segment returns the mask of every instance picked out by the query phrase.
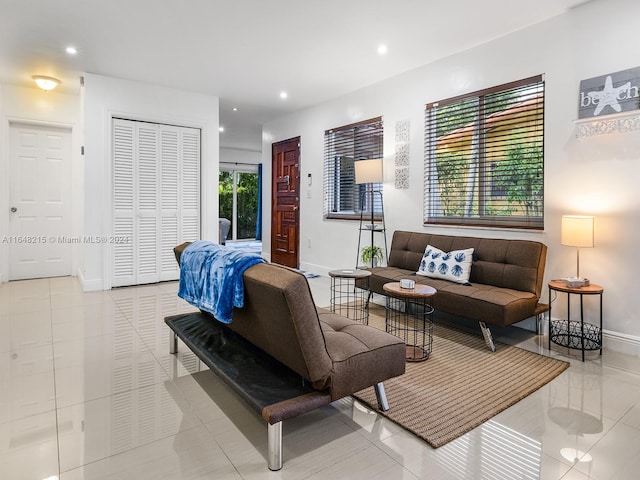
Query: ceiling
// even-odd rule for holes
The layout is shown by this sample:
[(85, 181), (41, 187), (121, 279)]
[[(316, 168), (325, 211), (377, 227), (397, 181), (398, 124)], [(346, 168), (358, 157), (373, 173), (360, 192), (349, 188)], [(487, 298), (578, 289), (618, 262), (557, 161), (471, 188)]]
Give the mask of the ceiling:
[[(61, 79), (60, 92), (79, 93), (79, 76), (85, 72), (151, 83), (220, 97), (220, 119), (226, 130), (220, 137), (223, 146), (225, 135), (240, 141), (239, 130), (260, 131), (259, 125), (274, 117), (328, 100), (552, 17), (587, 0), (461, 0), (453, 1), (433, 0), (325, 0), (321, 1), (281, 0), (0, 0), (0, 83), (33, 86), (32, 75), (48, 75)], [(64, 51), (69, 44), (75, 46), (79, 52), (73, 57)], [(388, 53), (382, 56), (376, 52), (380, 43), (388, 46)], [(281, 90), (289, 93), (286, 99), (279, 98)]]

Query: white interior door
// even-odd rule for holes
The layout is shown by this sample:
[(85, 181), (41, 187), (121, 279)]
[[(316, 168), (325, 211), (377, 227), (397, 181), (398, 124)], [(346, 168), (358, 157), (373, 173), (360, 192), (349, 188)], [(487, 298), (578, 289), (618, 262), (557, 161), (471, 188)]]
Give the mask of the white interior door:
[(71, 131), (67, 129), (19, 124), (10, 124), (10, 234), (8, 239), (10, 255), (9, 280), (71, 275)]

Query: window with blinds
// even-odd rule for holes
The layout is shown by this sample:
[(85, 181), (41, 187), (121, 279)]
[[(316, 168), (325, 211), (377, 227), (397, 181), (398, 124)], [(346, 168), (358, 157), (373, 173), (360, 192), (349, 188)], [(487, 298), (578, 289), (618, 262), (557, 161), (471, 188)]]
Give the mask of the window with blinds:
[(424, 223), (540, 229), (544, 228), (543, 193), (544, 189), (544, 82), (541, 75), (508, 84), (426, 105), (425, 124)]
[[(325, 131), (324, 144), (324, 218), (360, 219), (360, 211), (370, 212), (373, 207), (375, 219), (381, 219), (382, 207), (380, 200), (372, 203), (370, 196), (364, 195), (367, 184), (355, 184), (355, 171), (354, 162), (359, 160), (378, 159), (383, 157), (383, 125), (382, 116), (369, 120)], [(373, 189), (382, 191), (382, 183), (374, 183)]]

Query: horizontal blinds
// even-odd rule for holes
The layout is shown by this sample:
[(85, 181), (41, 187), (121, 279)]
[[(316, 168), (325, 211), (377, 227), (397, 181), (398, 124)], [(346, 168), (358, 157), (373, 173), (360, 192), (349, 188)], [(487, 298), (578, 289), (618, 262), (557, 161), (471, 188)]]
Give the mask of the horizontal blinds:
[(425, 112), (425, 223), (475, 225), (485, 225), (501, 227), (543, 228), (544, 116), (544, 83), (541, 77), (535, 77), (469, 95), (427, 105)]
[[(325, 132), (324, 152), (324, 188), (325, 198), (324, 213), (326, 218), (360, 218), (360, 211), (371, 211), (371, 201), (364, 201), (362, 195), (367, 185), (355, 185), (355, 173), (354, 162), (363, 159), (377, 159), (383, 157), (383, 124), (382, 117), (377, 117), (369, 120), (332, 129)], [(379, 213), (381, 208), (377, 201), (373, 207), (375, 212)], [(373, 189), (382, 190), (382, 184), (375, 183)]]

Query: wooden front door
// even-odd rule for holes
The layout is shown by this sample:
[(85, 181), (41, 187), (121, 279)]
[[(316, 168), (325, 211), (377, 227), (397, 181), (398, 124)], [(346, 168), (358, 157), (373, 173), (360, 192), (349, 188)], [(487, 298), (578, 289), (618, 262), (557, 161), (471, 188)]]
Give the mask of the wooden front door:
[(292, 139), (272, 144), (272, 200), (271, 233), (271, 262), (295, 268), (299, 268), (299, 210), (300, 168), (299, 164), (300, 148), (300, 138)]

